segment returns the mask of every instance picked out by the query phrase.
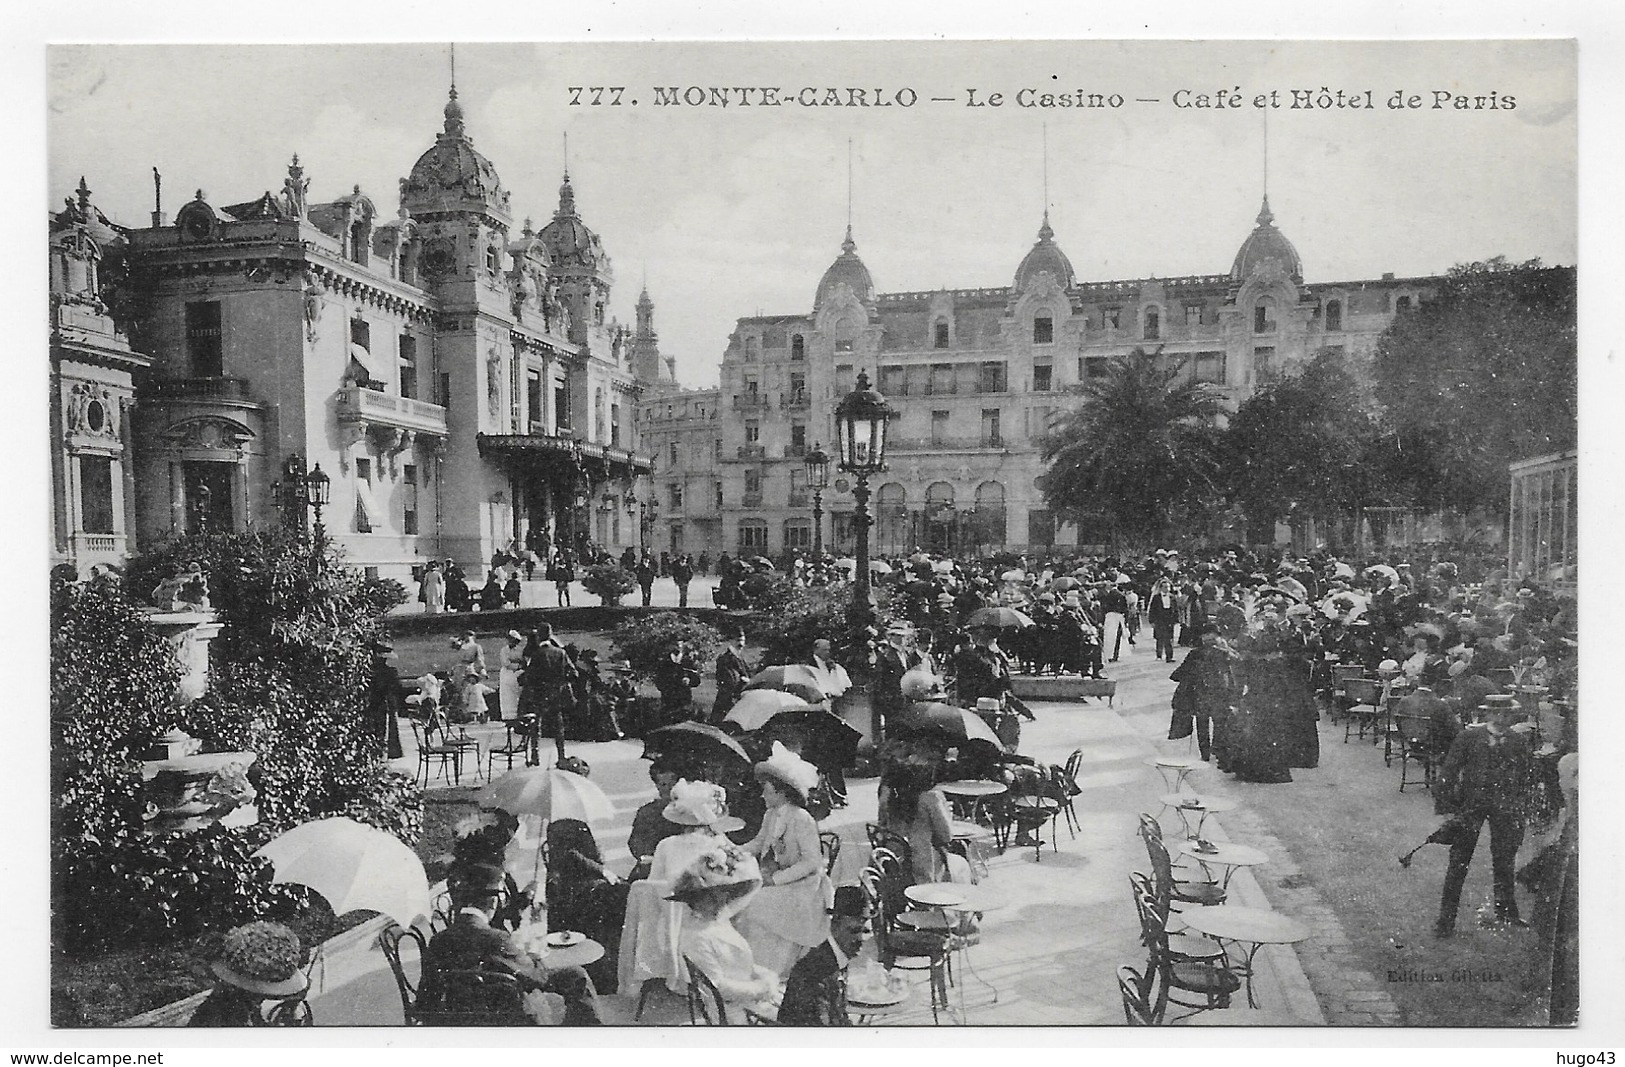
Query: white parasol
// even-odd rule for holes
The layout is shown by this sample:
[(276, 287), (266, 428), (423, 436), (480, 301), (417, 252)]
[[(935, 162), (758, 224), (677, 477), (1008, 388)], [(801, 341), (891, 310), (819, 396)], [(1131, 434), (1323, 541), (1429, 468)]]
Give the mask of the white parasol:
[(303, 824), (273, 839), (254, 854), (272, 862), (275, 882), (306, 885), (326, 899), (336, 916), (363, 909), (383, 913), (407, 927), (430, 910), (428, 884), (422, 862), (411, 849), (391, 834), (344, 817), (332, 817)]

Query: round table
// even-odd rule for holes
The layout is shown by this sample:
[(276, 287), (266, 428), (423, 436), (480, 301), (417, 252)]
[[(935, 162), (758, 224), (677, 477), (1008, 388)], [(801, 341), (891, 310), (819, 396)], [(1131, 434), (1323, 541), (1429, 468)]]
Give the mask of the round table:
[(852, 997), (849, 984), (847, 1002), (848, 1014), (854, 1016), (858, 1025), (864, 1025), (878, 1017), (899, 1013), (910, 1009), (913, 995), (913, 986), (906, 985), (902, 988), (900, 997), (896, 1000), (879, 1004), (871, 1004), (863, 1002)]
[(960, 884), (949, 882), (935, 882), (933, 883), (920, 883), (904, 888), (904, 895), (915, 903), (930, 907), (959, 908), (966, 904), (968, 895)]
[[(1227, 798), (1171, 793), (1161, 796), (1160, 801), (1167, 808), (1172, 808), (1178, 813), (1186, 832), (1186, 837), (1199, 838), (1207, 816), (1214, 813), (1234, 810), (1236, 802)], [(1198, 813), (1198, 821), (1193, 830), (1188, 818), (1189, 811)]]
[(968, 801), (968, 811), (962, 812), (974, 824), (978, 805), (988, 797), (1005, 794), (1009, 789), (1004, 783), (985, 780), (959, 780), (938, 785), (937, 789), (957, 801)]
[(1247, 946), (1242, 964), (1232, 968), (1245, 978), (1248, 1006), (1257, 1009), (1252, 983), (1255, 957), (1264, 945), (1291, 945), (1309, 938), (1309, 929), (1297, 920), (1270, 910), (1228, 904), (1187, 909), (1180, 913), (1187, 927), (1221, 942), (1228, 941)]
[(566, 947), (548, 947), (541, 932), (531, 927), (522, 925), (514, 933), (515, 940), (550, 971), (573, 966), (584, 967), (596, 962), (605, 955), (605, 946), (594, 940), (586, 937)]
[(1269, 858), (1266, 853), (1250, 846), (1227, 842), (1210, 842), (1214, 847), (1214, 851), (1203, 851), (1198, 848), (1196, 839), (1172, 842), (1172, 850), (1195, 860), (1211, 875), (1208, 864), (1218, 864), (1225, 867), (1220, 886), (1227, 891), (1229, 882), (1237, 868), (1267, 863)]
[(1147, 765), (1157, 769), (1168, 789), (1177, 792), (1196, 765), (1197, 761), (1186, 757), (1158, 756), (1146, 761)]

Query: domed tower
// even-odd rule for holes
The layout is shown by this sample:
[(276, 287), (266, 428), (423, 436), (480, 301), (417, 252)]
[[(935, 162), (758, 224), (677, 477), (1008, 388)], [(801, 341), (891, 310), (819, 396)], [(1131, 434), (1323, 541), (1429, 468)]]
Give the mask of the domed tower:
[(1024, 292), (1038, 283), (1040, 275), (1047, 273), (1052, 277), (1057, 287), (1064, 290), (1072, 287), (1075, 279), (1073, 269), (1067, 256), (1054, 241), (1054, 232), (1051, 228), (1046, 208), (1038, 234), (1038, 239), (1019, 265), (1015, 277), (1014, 287), (1017, 293)]
[(638, 381), (648, 384), (670, 384), (674, 379), (672, 365), (675, 361), (669, 357), (662, 357), (659, 349), (658, 334), (653, 325), (654, 305), (645, 286), (641, 292), (636, 305), (636, 325), (630, 342), (629, 359), (630, 366)]
[(442, 285), (453, 280), (473, 281), (483, 273), (495, 279), (503, 273), (507, 238), (512, 222), (509, 191), (504, 189), (492, 163), (476, 150), (464, 124), (464, 113), (453, 84), (444, 111), (444, 125), (433, 146), (420, 157), (400, 186), (401, 205), (417, 223), (423, 241), (417, 262), (427, 285)]
[(1234, 282), (1242, 282), (1272, 261), (1278, 264), (1281, 273), (1296, 283), (1302, 283), (1301, 260), (1294, 246), (1276, 226), (1266, 192), (1254, 229), (1243, 242), (1234, 260), (1229, 277)]
[(591, 346), (593, 334), (603, 335), (610, 292), (614, 280), (612, 265), (599, 236), (584, 223), (578, 212), (572, 184), (566, 171), (559, 192), (559, 205), (552, 220), (538, 233), (551, 258), (553, 283), (569, 313), (569, 339), (578, 344)]
[(814, 305), (815, 314), (843, 286), (848, 289), (856, 300), (867, 307), (872, 307), (875, 300), (875, 287), (868, 269), (856, 252), (856, 247), (849, 222), (842, 245), (842, 252), (824, 273), (817, 288)]

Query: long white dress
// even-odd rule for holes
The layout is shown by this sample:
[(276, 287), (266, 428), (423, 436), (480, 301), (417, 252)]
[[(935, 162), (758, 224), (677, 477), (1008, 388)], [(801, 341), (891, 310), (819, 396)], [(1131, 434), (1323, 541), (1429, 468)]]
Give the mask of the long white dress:
[[(807, 810), (790, 803), (770, 809), (756, 838), (747, 848), (758, 856), (764, 875), (775, 878), (774, 883), (762, 887), (738, 916), (736, 926), (750, 944), (756, 964), (770, 968), (783, 978), (806, 951), (822, 943), (829, 935), (829, 907), (833, 899), (833, 886), (823, 869), (817, 826)], [(786, 873), (795, 879), (791, 881), (778, 880)]]
[(499, 679), (499, 705), (502, 719), (507, 722), (517, 718), (521, 684), (521, 673), (523, 665), (523, 647), (518, 648), (505, 644), (500, 652), (501, 664)]
[(683, 993), (687, 980), (679, 949), (684, 916), (689, 912), (685, 905), (665, 899), (678, 875), (703, 853), (717, 846), (721, 838), (706, 830), (674, 835), (659, 842), (652, 857), (649, 878), (632, 883), (622, 934), (618, 966), (619, 988), (625, 992), (637, 992), (646, 980), (664, 978), (672, 992)]

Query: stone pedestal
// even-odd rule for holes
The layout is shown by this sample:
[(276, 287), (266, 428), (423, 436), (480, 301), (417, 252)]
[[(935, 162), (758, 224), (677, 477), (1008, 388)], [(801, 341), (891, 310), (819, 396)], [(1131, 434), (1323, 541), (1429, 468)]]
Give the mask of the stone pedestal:
[(147, 621), (170, 641), (185, 672), (177, 690), (176, 698), (178, 703), (189, 703), (207, 692), (209, 685), (209, 644), (222, 628), (213, 612), (197, 610), (165, 611), (156, 610), (148, 613)]

